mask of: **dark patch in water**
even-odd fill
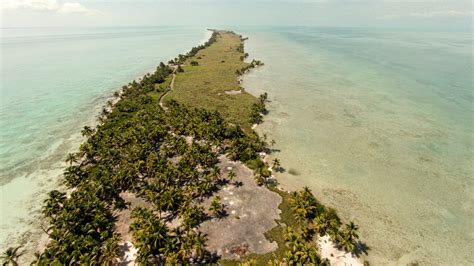
[[[290,168],[288,171],[289,174],[296,176],[300,175],[300,174],[296,169]]]

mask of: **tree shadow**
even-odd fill
[[[281,166],[280,166],[276,169],[275,170],[276,172],[281,173],[285,173],[287,171],[286,168],[285,168]]]
[[[229,212],[228,214],[227,210],[223,209],[224,210],[219,211],[216,215],[215,217],[216,219],[221,220],[229,216]],[[224,205],[224,209],[226,207],[226,205]]]
[[[267,147],[267,148],[264,149],[264,152],[268,154],[277,153],[277,152],[281,152],[281,151],[280,149]]]
[[[277,186],[279,183],[277,179],[273,177],[268,177],[270,178],[266,178],[265,181],[265,185],[270,186]]]
[[[119,245],[119,253],[118,251],[119,258],[122,260],[117,265],[121,266],[130,265],[132,262],[131,258],[129,258],[126,255],[128,251],[129,253],[131,246],[129,243],[126,242],[121,245]]]
[[[235,181],[234,183],[233,181],[233,184],[236,188],[241,187],[243,186],[243,182],[239,181]]]
[[[221,187],[225,186],[230,183],[230,180],[228,179],[222,178],[217,181],[217,185]]]
[[[371,248],[364,243],[360,241],[358,241],[354,250],[352,253],[357,257],[360,257],[362,254],[367,255],[368,255],[368,252],[370,249]]]

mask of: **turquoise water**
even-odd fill
[[[267,121],[256,129],[276,140],[279,151],[272,155],[281,158],[284,168],[294,170],[298,175],[282,174],[277,177],[286,188],[295,189],[305,185],[310,186],[322,201],[337,208],[345,219],[353,219],[360,225],[362,240],[371,247],[368,258],[374,265],[420,261],[430,264],[473,264],[470,253],[474,249],[473,136],[473,50],[471,33],[455,32],[428,32],[330,28],[260,28],[234,28],[250,38],[245,47],[252,57],[263,60],[266,64],[245,76],[244,85],[248,91],[257,94],[267,90],[271,100]],[[156,28],[45,29],[2,29],[1,45],[0,174],[1,217],[0,222],[0,247],[22,243],[28,248],[36,247],[41,231],[39,209],[47,191],[57,187],[66,154],[76,149],[82,140],[79,131],[85,125],[94,125],[96,116],[103,105],[120,86],[152,69],[161,61],[165,61],[205,40],[209,34],[203,28],[162,27]]]
[[[416,261],[437,265],[458,264],[473,264],[472,252],[474,248],[473,115],[473,48],[471,32],[437,32],[328,28],[276,28],[256,29],[242,28],[242,32],[250,38],[245,47],[251,56],[263,60],[266,66],[253,71],[244,78],[244,87],[255,95],[267,90],[270,96],[269,113],[264,123],[256,129],[276,140],[279,151],[272,155],[281,158],[283,167],[299,174],[292,175],[287,172],[278,177],[285,188],[294,189],[308,185],[322,201],[337,208],[345,219],[351,219],[360,225],[362,240],[371,247],[368,259],[373,264],[405,264]]]
[[[1,199],[0,240],[0,249],[21,243],[27,248],[36,247],[40,232],[39,213],[40,207],[48,191],[58,186],[58,178],[65,166],[64,159],[67,153],[76,150],[81,141],[80,130],[85,125],[94,125],[96,116],[109,97],[123,85],[153,69],[162,61],[166,61],[208,39],[210,34],[203,28],[169,27],[153,28],[99,28],[95,29],[27,28],[1,29],[2,36],[0,42],[1,58],[0,161],[0,195]]]

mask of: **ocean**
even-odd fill
[[[361,240],[370,247],[368,260],[376,265],[421,262],[432,265],[473,264],[472,252],[474,248],[473,115],[473,45],[471,32],[450,32],[348,28],[290,28],[241,29],[245,36],[250,36],[245,49],[251,56],[263,61],[266,65],[246,75],[243,84],[250,93],[259,94],[265,91],[269,93],[269,114],[256,130],[276,141],[276,151],[272,156],[280,158],[286,172],[277,176],[280,182],[287,189],[297,189],[306,186],[310,187],[321,201],[337,209],[345,220],[352,220],[359,224]]]
[[[60,177],[66,165],[64,161],[67,153],[76,151],[83,139],[79,133],[84,125],[95,125],[97,116],[108,99],[124,85],[154,69],[161,61],[166,62],[180,53],[184,53],[194,46],[206,42],[211,33],[200,27],[142,27],[132,28],[1,28],[0,50],[1,49],[0,130],[0,251],[9,246],[23,245],[25,249],[34,250],[40,238],[43,224],[40,211],[47,192],[60,186]],[[31,257],[30,253],[21,257]]]
[[[361,240],[370,247],[368,259],[373,264],[404,264],[416,261],[431,264],[472,264],[474,207],[473,174],[473,46],[471,32],[449,32],[352,28],[282,27],[236,27],[232,29],[250,38],[245,44],[251,58],[262,60],[266,65],[245,75],[243,86],[254,95],[269,92],[269,114],[256,130],[276,141],[274,156],[280,158],[286,171],[276,177],[285,188],[294,189],[309,186],[323,203],[336,208],[345,220],[354,220],[360,227]],[[134,28],[96,28],[92,29],[32,28],[1,29],[0,180],[1,213],[0,226],[0,249],[17,244],[35,247],[41,234],[40,207],[48,191],[58,187],[66,154],[77,149],[81,141],[80,130],[85,125],[94,125],[97,114],[111,95],[123,85],[153,69],[156,65],[190,49],[208,38],[210,32],[198,27],[138,27]]]

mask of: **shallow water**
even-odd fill
[[[245,47],[252,57],[262,60],[266,65],[244,76],[244,87],[255,95],[267,90],[270,97],[269,114],[258,130],[277,142],[275,156],[281,159],[286,172],[277,177],[286,188],[295,189],[305,185],[310,187],[322,201],[338,209],[345,219],[351,219],[360,225],[362,240],[370,247],[368,260],[376,264],[397,263],[402,264],[417,261],[433,264],[473,264],[471,252],[474,248],[473,169],[473,49],[471,32],[430,32],[321,28],[269,28],[265,29],[243,28],[242,32],[250,38]],[[289,170],[298,174],[290,175]]]
[[[271,101],[266,122],[256,129],[277,141],[277,154],[287,171],[278,177],[285,187],[295,189],[308,184],[322,201],[337,208],[345,219],[353,219],[360,225],[362,238],[371,248],[368,259],[375,264],[394,262],[404,264],[415,260],[438,264],[473,264],[470,253],[473,248],[473,188],[472,45],[470,33],[410,32],[355,29],[291,28],[235,28],[251,38],[245,47],[251,56],[264,61],[266,65],[244,76],[244,86],[252,93],[269,92]],[[76,149],[81,141],[80,130],[86,124],[94,124],[95,117],[112,93],[122,85],[152,69],[161,61],[165,61],[205,40],[208,35],[202,28],[163,27],[155,28],[51,29],[2,29],[1,47],[0,170],[1,217],[0,222],[0,249],[21,242],[35,248],[39,234],[39,208],[48,191],[58,186],[59,177],[65,165],[63,161],[67,153]],[[289,170],[299,174],[290,176]]]
[[[148,28],[107,28],[85,29],[34,28],[1,29],[1,54],[0,161],[0,195],[1,199],[0,212],[0,249],[21,243],[28,249],[36,247],[40,231],[40,207],[48,191],[57,187],[59,178],[65,166],[64,159],[67,153],[76,150],[82,140],[80,130],[85,125],[94,125],[96,116],[109,97],[123,85],[153,69],[162,61],[166,61],[208,39],[211,34],[202,28],[178,27],[152,27]]]

